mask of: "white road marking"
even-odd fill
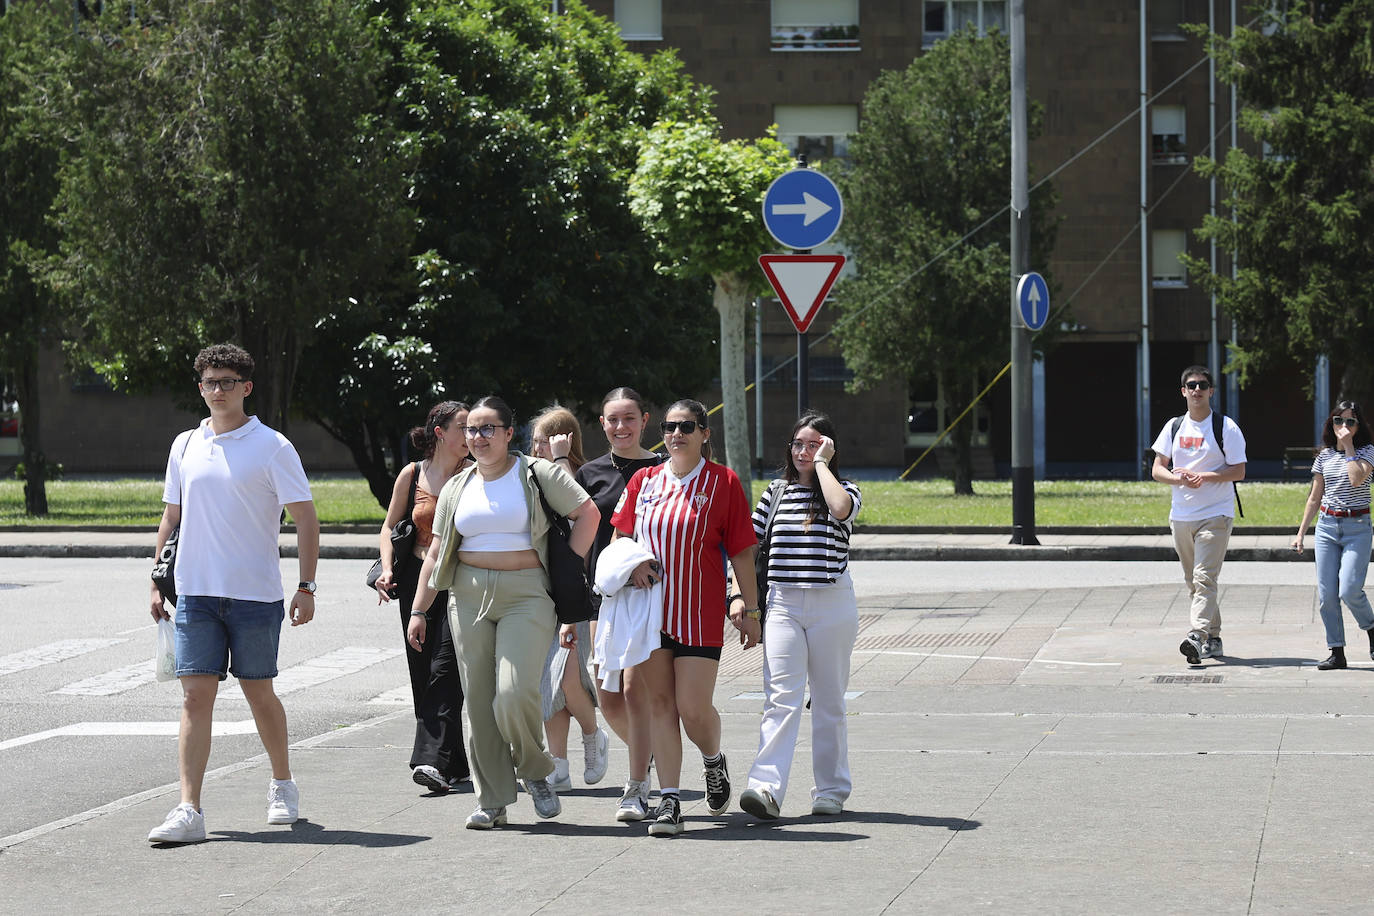
[[[99,674],[65,686],[51,692],[57,694],[84,696],[107,696],[127,691],[143,685],[156,682],[155,661],[150,658],[143,661]]]
[[[160,736],[178,736],[179,721],[154,722],[150,721],[110,722],[88,722],[75,723],[57,728],[0,741],[0,751],[56,737]],[[249,734],[257,730],[252,718],[241,721],[213,723],[212,732],[214,737]]]
[[[741,700],[765,700],[767,695],[763,692],[753,691],[755,692],[744,692],[733,696],[732,699]],[[852,700],[861,697],[865,691],[846,691],[844,695],[844,700]],[[806,702],[810,702],[810,695],[806,694]]]
[[[280,696],[355,673],[373,665],[404,654],[402,649],[351,646],[341,648],[315,658],[309,659],[280,671],[273,683],[275,693]],[[240,689],[236,685],[222,689],[219,695],[222,700],[244,700]]]
[[[179,792],[179,783],[174,782],[124,797],[113,802],[5,837],[0,838],[0,850],[105,815],[125,810],[149,800]],[[205,780],[217,779],[259,765],[267,760],[267,755],[263,753],[242,761],[212,770],[205,774]],[[332,730],[292,744],[291,749],[309,749],[324,743],[339,733],[341,729]],[[398,711],[373,718],[349,727],[348,731],[355,731],[380,725],[400,716],[407,715],[407,711]]]
[[[58,662],[104,648],[128,641],[115,638],[84,638],[62,640],[8,655],[0,657],[0,676]]]
[[[1020,658],[980,655],[945,654],[943,653],[885,649],[881,650],[854,650],[854,654],[891,654],[904,656],[942,658],[972,660],[991,660],[1030,663],[1087,666],[1121,666],[1121,662],[1089,662],[1034,658]]]

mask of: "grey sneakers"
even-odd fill
[[[561,813],[561,803],[556,793],[547,779],[524,779],[523,783],[525,790],[530,796],[534,804],[536,814],[541,818],[547,819],[555,817]]]
[[[203,812],[196,809],[189,803],[181,803],[168,814],[163,823],[148,833],[148,840],[152,843],[187,843],[200,842],[206,840],[206,833]]]
[[[1207,637],[1202,656],[1204,658],[1219,657],[1223,656],[1223,646],[1221,638],[1217,636]]]
[[[1180,645],[1179,649],[1190,665],[1198,665],[1204,656],[1205,647],[1202,639],[1198,633],[1190,632]]]

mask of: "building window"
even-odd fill
[[[1180,257],[1186,252],[1186,234],[1184,230],[1153,230],[1152,237],[1152,285],[1157,288],[1177,288],[1186,287],[1186,270]]]
[[[662,7],[661,0],[614,0],[614,20],[620,28],[622,40],[633,41],[662,40]]]
[[[953,443],[949,436],[941,437],[951,421],[958,417],[968,405],[951,403],[947,393],[931,375],[913,384],[909,392],[909,412],[906,419],[905,440],[908,448],[926,448],[939,442],[940,447],[952,447]],[[979,401],[968,416],[961,422],[972,422],[971,444],[975,447],[987,447],[990,442],[991,415],[986,401]],[[975,390],[983,384],[973,372],[972,377]]]
[[[1186,0],[1150,0],[1147,11],[1151,41],[1184,41],[1186,37],[1181,26],[1187,21],[1185,9]]]
[[[1184,106],[1166,106],[1156,105],[1151,108],[1152,162],[1156,164],[1187,164],[1188,158],[1186,147],[1186,119]]]
[[[776,51],[821,50],[856,50],[860,47],[859,0],[771,0],[772,14],[772,31],[771,48]]]
[[[799,157],[804,156],[809,163],[848,156],[848,136],[858,130],[858,105],[774,105],[774,120],[778,127],[778,139]]]
[[[924,4],[923,31],[923,46],[929,47],[940,40],[968,26],[974,27],[980,36],[985,35],[994,28],[1005,32],[1007,28],[1006,0],[927,0]]]

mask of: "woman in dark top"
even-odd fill
[[[424,459],[406,466],[398,475],[380,537],[383,572],[376,584],[380,602],[390,602],[394,588],[399,610],[404,641],[423,558],[433,538],[432,526],[437,495],[447,481],[469,461],[464,429],[469,410],[466,403],[445,400],[430,409],[425,424],[410,430],[410,444]],[[407,642],[406,650],[417,727],[410,761],[413,781],[438,793],[445,793],[471,775],[463,741],[461,713],[464,698],[455,649],[447,619],[447,593],[442,594],[425,622],[428,632],[417,651]],[[416,529],[413,557],[393,557],[391,538],[392,528],[402,520],[414,485],[413,519]]]
[[[633,388],[619,387],[607,393],[601,407],[600,422],[610,447],[609,453],[580,466],[575,478],[588,493],[601,513],[601,520],[589,557],[591,569],[595,572],[597,558],[613,538],[615,531],[610,521],[630,479],[639,469],[658,465],[664,459],[642,447],[641,438],[650,418],[647,402]],[[648,770],[650,756],[649,713],[645,695],[635,688],[633,670],[625,673],[622,693],[603,691],[597,678],[598,704],[606,721],[629,748],[629,778],[616,816],[619,821],[638,821],[647,816],[649,795]],[[594,644],[596,621],[592,620],[592,639]]]

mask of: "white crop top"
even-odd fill
[[[454,527],[462,537],[460,550],[479,552],[532,550],[529,514],[518,473],[520,464],[516,461],[510,471],[497,480],[487,481],[476,470],[464,487],[454,513]]]

